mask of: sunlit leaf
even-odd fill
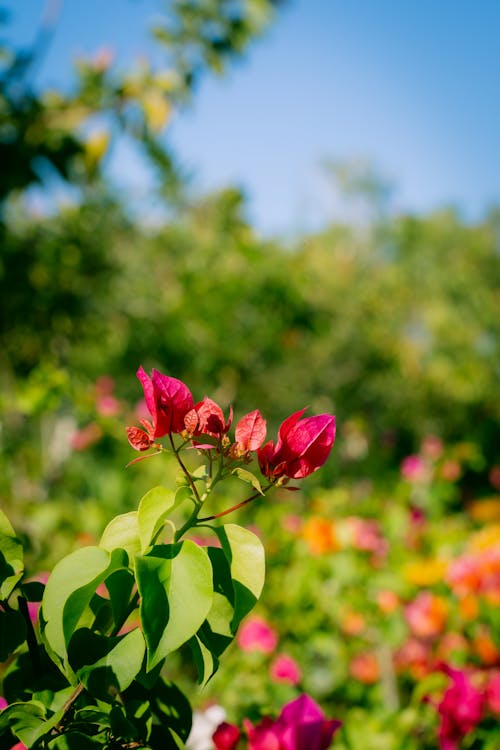
[[[141,598],[140,615],[148,649],[148,670],[153,668],[172,651],[176,649],[191,638],[202,624],[210,609],[213,595],[212,586],[212,571],[206,552],[193,542],[185,541],[177,544],[157,546],[146,556],[137,556],[135,561],[137,581]]]

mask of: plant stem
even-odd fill
[[[187,479],[199,508],[200,502],[200,498],[195,484],[190,474],[182,460],[176,447],[171,433],[169,433],[169,439],[172,449],[183,472]]]
[[[245,500],[219,513],[206,517],[198,519],[198,523],[202,523],[220,518],[232,512],[237,510],[256,499],[263,496],[263,494],[273,485],[270,485],[261,492],[257,492],[255,493]]]

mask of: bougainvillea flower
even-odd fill
[[[240,738],[241,734],[240,729],[235,725],[225,722],[224,722],[218,726],[212,737],[213,743],[215,746],[216,750],[234,750]]]
[[[226,423],[222,408],[207,396],[202,401],[198,403],[185,414],[184,419],[184,427],[192,437],[198,437],[202,435],[207,435],[219,439],[229,431],[232,421],[232,406]]]
[[[326,719],[322,711],[312,698],[304,694],[285,705],[276,721],[268,718],[263,719],[255,728],[249,721],[244,721],[250,750],[325,750],[329,747],[334,733],[341,725],[340,721]]]
[[[140,420],[146,431],[132,427],[127,427],[127,435],[129,442],[134,449],[142,451],[150,447],[155,438],[159,438],[171,433],[180,433],[185,429],[184,422],[185,415],[193,408],[193,398],[187,386],[181,381],[175,378],[164,375],[153,369],[151,379],[141,366],[137,372],[137,376],[143,386],[144,396],[147,408],[152,418],[152,424],[145,419]]]
[[[146,431],[134,426],[127,426],[126,429],[127,438],[130,445],[137,451],[144,451],[149,449],[154,441],[152,437],[152,426],[145,420],[144,420]]]
[[[254,410],[240,419],[235,429],[236,448],[239,453],[245,453],[259,449],[264,441],[266,434],[266,421],[262,416],[259,410]]]
[[[274,480],[284,475],[291,478],[304,478],[322,466],[328,457],[334,442],[336,425],[334,416],[327,414],[301,419],[306,409],[302,409],[288,417],[279,428],[278,439],[276,445],[271,441],[257,451],[260,468],[264,476]]]
[[[465,672],[445,665],[442,670],[451,678],[452,683],[446,690],[437,708],[441,718],[441,723],[438,734],[439,741],[441,750],[458,750],[462,739],[475,728],[481,719],[484,705],[484,695],[474,686]]]
[[[237,642],[242,651],[259,651],[266,654],[270,654],[275,651],[278,641],[278,637],[275,630],[261,617],[254,615],[250,615],[245,621],[240,628],[237,635]]]

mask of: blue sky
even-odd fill
[[[490,0],[288,0],[264,38],[254,43],[245,60],[235,65],[224,79],[205,78],[189,111],[177,116],[168,132],[185,167],[195,174],[195,185],[201,192],[233,183],[243,186],[249,198],[249,215],[263,233],[289,233],[317,226],[341,212],[322,165],[325,159],[369,161],[396,185],[394,208],[420,212],[454,204],[466,218],[475,219],[500,198],[500,1]],[[162,5],[161,0],[66,0],[52,46],[38,74],[38,82],[68,85],[70,58],[79,51],[90,52],[107,43],[115,48],[121,62],[152,50],[146,34],[147,22]],[[12,0],[5,4],[14,12],[10,31],[19,42],[30,42],[44,6],[42,0]],[[148,176],[138,158],[122,144],[110,166],[113,176],[131,188],[147,184]]]

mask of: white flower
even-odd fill
[[[218,726],[226,719],[226,711],[220,706],[214,705],[203,711],[195,711],[193,714],[193,722],[191,731],[186,743],[187,750],[213,750],[214,746],[212,739],[213,734]]]

